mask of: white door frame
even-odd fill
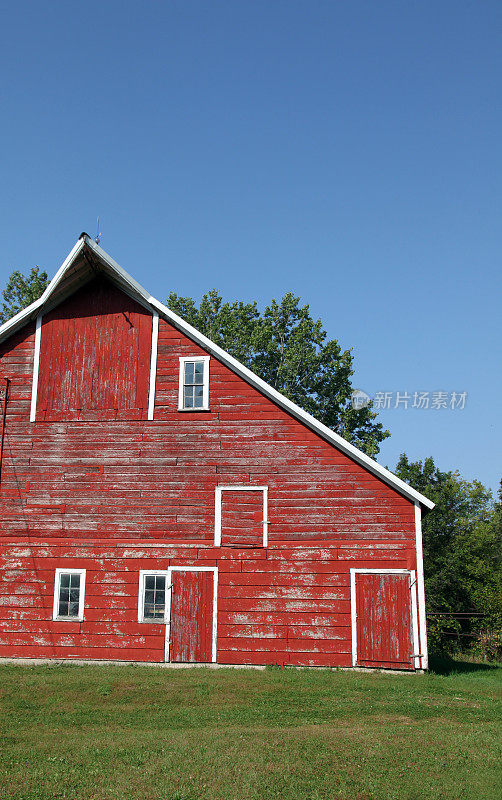
[[[409,582],[411,605],[412,637],[413,647],[413,657],[415,669],[420,669],[420,661],[418,631],[418,626],[415,571],[406,569],[384,569],[350,568],[350,575],[351,599],[351,624],[352,646],[352,665],[357,667],[357,617],[356,594],[356,574],[402,574],[409,576]]]

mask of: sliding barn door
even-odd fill
[[[170,627],[170,646],[169,650],[171,662],[212,662],[213,615],[213,586],[214,576],[212,571],[173,570],[172,577]]]
[[[376,573],[357,573],[355,582],[356,594],[357,666],[402,669],[413,669],[413,661],[410,578],[408,574]]]

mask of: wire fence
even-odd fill
[[[432,651],[441,652],[455,652],[476,653],[483,658],[500,660],[502,656],[502,633],[499,627],[493,627],[493,620],[489,620],[485,613],[474,611],[430,611],[426,614],[428,631]]]
[[[470,626],[471,620],[481,620],[486,618],[486,614],[474,611],[464,612],[457,612],[447,611],[435,612],[431,611],[426,613],[427,621],[433,621],[437,623],[447,622],[458,623],[450,628],[445,625],[440,625],[442,635],[447,637],[468,638],[472,640],[478,639],[483,632],[478,626],[476,630],[467,631],[466,628]]]

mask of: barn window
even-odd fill
[[[233,546],[266,547],[268,542],[268,486],[232,486],[217,486],[215,492],[215,546]]]
[[[138,610],[138,622],[166,622],[166,591],[169,587],[167,585],[167,572],[163,571],[158,571],[152,572],[140,571],[140,580]]]
[[[179,392],[178,411],[194,411],[209,410],[209,356],[195,356],[191,357],[180,357]]]
[[[54,592],[53,615],[54,620],[82,621],[84,613],[84,605],[85,583],[86,569],[62,569],[56,569],[55,577]]]

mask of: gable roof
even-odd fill
[[[315,418],[276,390],[151,295],[124,270],[97,244],[87,234],[83,233],[40,298],[0,326],[0,343],[6,339],[17,330],[39,315],[48,311],[89,281],[93,275],[100,271],[109,277],[134,299],[153,312],[157,313],[207,351],[212,354],[251,385],[327,441],[411,501],[431,510],[435,504]]]

